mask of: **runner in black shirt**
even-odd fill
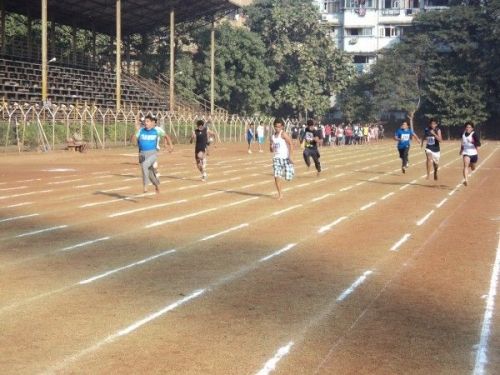
[[[191,144],[195,140],[195,158],[197,166],[199,170],[202,175],[202,181],[206,181],[207,177],[206,168],[206,152],[208,141],[208,136],[214,136],[213,132],[205,127],[205,124],[203,120],[198,120],[196,123],[196,128],[193,132],[190,141]]]
[[[319,130],[315,130],[313,120],[308,120],[307,125],[301,139],[301,142],[304,142],[304,149],[303,154],[304,160],[308,168],[311,166],[310,158],[314,159],[313,160],[317,171],[317,175],[319,175],[321,171],[320,156],[318,149],[318,145],[322,139],[322,132]]]

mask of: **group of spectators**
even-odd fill
[[[318,124],[317,128],[321,133],[323,146],[338,146],[349,145],[366,144],[372,142],[376,142],[384,138],[384,126],[381,124],[349,124],[339,123],[341,124]],[[302,125],[295,123],[289,127],[292,139],[294,143],[298,143],[306,130],[306,124]]]

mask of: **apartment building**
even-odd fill
[[[338,48],[352,55],[358,72],[366,72],[377,57],[377,52],[398,42],[399,38],[404,34],[406,28],[410,26],[414,17],[419,12],[444,9],[449,5],[449,0],[314,0],[320,11],[322,23],[329,28],[332,37]]]

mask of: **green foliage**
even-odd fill
[[[483,5],[456,6],[444,11],[420,13],[414,20],[413,26],[396,46],[383,52],[367,77],[359,78],[356,90],[347,91],[340,97],[353,96],[342,102],[351,114],[357,103],[366,101],[366,92],[370,93],[373,103],[381,111],[402,110],[407,112],[411,120],[416,114],[439,118],[445,126],[461,126],[467,120],[481,123],[500,115],[500,37],[500,0],[492,0]]]
[[[264,110],[272,101],[269,87],[273,76],[272,71],[265,63],[265,46],[258,36],[244,28],[235,28],[225,22],[217,27],[215,37],[217,42],[215,51],[216,101],[218,105],[228,109],[233,113],[250,114]],[[195,75],[198,86],[199,93],[206,97],[210,97],[210,31],[206,29],[197,34],[198,51],[195,55]]]
[[[349,81],[354,75],[354,68],[350,63],[350,59],[343,55],[336,49],[332,40],[318,22],[318,13],[311,1],[301,0],[261,0],[248,9],[249,23],[251,30],[259,34],[267,47],[267,62],[274,67],[276,75],[271,87],[274,98],[274,106],[278,114],[285,115],[291,110],[298,112],[311,111],[321,116],[330,106],[330,96],[346,87]]]

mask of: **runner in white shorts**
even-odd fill
[[[471,122],[466,122],[464,132],[462,135],[462,140],[461,145],[460,154],[463,158],[463,175],[464,179],[463,183],[466,187],[468,185],[469,167],[472,171],[475,170],[475,167],[478,160],[478,152],[477,148],[481,146],[479,136],[475,133],[474,128],[474,124]]]
[[[429,121],[429,125],[424,131],[424,135],[422,139],[421,148],[425,139],[426,145],[425,151],[427,160],[426,164],[427,174],[427,179],[430,179],[431,168],[433,168],[434,174],[434,180],[438,180],[438,172],[440,156],[440,143],[442,140],[441,131],[438,127],[437,122],[434,118]]]
[[[278,194],[278,199],[282,199],[281,180],[283,178],[288,181],[292,180],[294,173],[294,168],[292,158],[292,151],[293,149],[291,140],[284,130],[284,121],[276,118],[273,124],[274,129],[274,133],[270,138],[270,151],[274,153],[273,160],[273,166],[275,182]]]

